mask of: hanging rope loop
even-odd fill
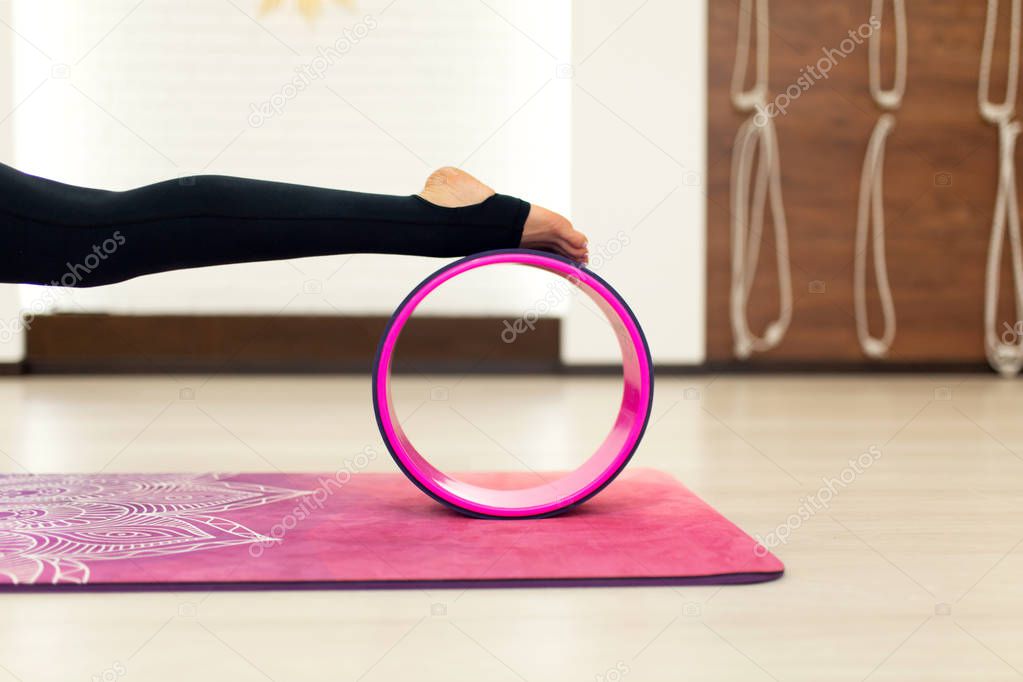
[[[1010,32],[1010,49],[1005,101],[993,104],[990,100],[990,76],[998,10],[998,0],[988,0],[985,28],[978,85],[978,101],[981,115],[985,120],[998,126],[999,144],[998,183],[986,265],[984,313],[985,349],[988,360],[992,367],[1007,377],[1017,376],[1023,368],[1023,335],[1010,335],[1015,338],[1003,339],[997,325],[1003,245],[1008,234],[1017,325],[1023,321],[1023,236],[1021,232],[1014,157],[1017,139],[1020,133],[1020,123],[1013,120],[1018,78],[1020,27],[1020,0],[1012,0]]]
[[[883,204],[883,169],[887,138],[895,124],[894,116],[886,113],[880,117],[869,140],[862,170],[858,205],[854,268],[854,299],[856,328],[858,339],[865,354],[872,358],[882,358],[886,356],[895,337],[896,325],[894,302],[888,277],[885,247],[885,224]],[[880,339],[869,334],[866,291],[866,267],[868,243],[873,238],[873,258],[875,277],[881,302],[884,325],[884,330]]]
[[[1023,336],[1018,335],[1006,342],[999,333],[997,324],[1002,254],[1002,250],[1007,231],[1011,253],[1011,263],[1014,287],[1016,320],[1023,320],[1023,244],[1017,195],[1014,157],[1017,139],[1020,133],[1020,122],[1001,121],[999,125],[999,178],[988,253],[985,283],[986,289],[984,313],[986,354],[992,367],[1006,376],[1016,376],[1023,368]]]
[[[891,0],[894,19],[895,35],[895,57],[893,86],[889,89],[883,89],[881,82],[881,48],[882,34],[880,24],[868,37],[868,59],[870,91],[875,102],[883,109],[892,110],[899,107],[905,92],[907,65],[907,33],[904,0]],[[880,23],[884,14],[884,0],[871,0],[871,18],[875,18]]]
[[[854,305],[856,332],[862,351],[870,358],[880,359],[888,355],[896,334],[896,312],[887,270],[885,240],[885,223],[883,193],[883,170],[887,139],[895,125],[895,117],[889,113],[884,113],[879,118],[869,139],[862,168],[858,200],[854,260]],[[908,54],[906,18],[904,0],[891,0],[895,27],[895,58],[893,83],[891,89],[883,89],[881,82],[881,28],[884,11],[884,0],[871,0],[871,19],[876,19],[878,24],[868,38],[868,76],[871,95],[878,107],[884,110],[895,110],[900,106],[905,93]],[[881,304],[883,320],[882,337],[872,337],[869,331],[867,296],[867,260],[870,241],[872,245],[874,276]]]
[[[988,0],[984,35],[982,49],[978,88],[978,102],[981,115],[988,123],[996,124],[1011,119],[1014,114],[1018,83],[1020,36],[1020,22],[1021,0],[1011,0],[1010,33],[1006,89],[1003,103],[993,103],[990,98],[990,80],[998,13],[998,0]]]
[[[731,272],[730,315],[736,356],[744,360],[754,353],[769,350],[781,342],[791,322],[792,310],[792,295],[787,226],[782,195],[780,158],[774,120],[766,113],[769,47],[768,0],[740,0],[736,56],[731,85],[731,98],[736,110],[752,113],[739,127],[734,142],[730,185],[731,207]],[[779,316],[767,325],[762,336],[757,336],[749,327],[747,312],[758,266],[766,215],[769,210],[774,231],[779,293]],[[744,89],[755,23],[756,24],[755,81],[749,89]]]
[[[768,82],[769,33],[767,0],[740,0],[736,49],[730,92],[733,105],[739,111],[753,111],[757,106],[766,104],[766,97]],[[753,36],[753,26],[756,22],[756,51],[754,55],[755,81],[749,89],[744,89]]]
[[[791,321],[792,309],[792,294],[786,219],[780,181],[780,163],[773,120],[758,124],[752,117],[741,125],[737,134],[733,156],[731,193],[732,201],[732,272],[730,308],[736,356],[744,360],[754,353],[770,350],[781,342]],[[748,303],[757,269],[766,211],[770,210],[775,239],[779,294],[779,317],[767,325],[763,336],[756,336],[750,329],[747,318]]]

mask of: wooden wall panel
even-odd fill
[[[367,379],[388,318],[374,316],[220,315],[216,316],[59,314],[36,316],[27,334],[26,355],[23,370],[32,373],[281,373],[331,372],[364,374]],[[519,336],[515,343],[503,342],[504,319],[495,317],[473,318],[414,316],[409,320],[395,353],[393,367],[396,372],[468,373],[473,372],[551,372],[560,370],[560,320],[542,319],[533,331]]]
[[[984,359],[982,320],[986,253],[996,187],[997,131],[981,120],[977,107],[977,81],[986,3],[949,0],[908,0],[909,53],[907,90],[888,144],[884,171],[888,262],[899,328],[888,363],[982,363]],[[867,46],[865,41],[775,119],[780,147],[783,191],[789,226],[794,296],[793,323],[780,347],[751,359],[754,364],[871,362],[860,351],[854,327],[852,276],[859,176],[867,141],[880,112],[869,95]],[[708,360],[713,363],[729,363],[733,357],[729,312],[730,252],[729,172],[734,135],[746,115],[732,109],[728,89],[733,65],[739,5],[737,0],[711,0],[709,9],[708,230]],[[798,79],[801,68],[816,62],[827,48],[837,48],[849,32],[869,20],[868,0],[830,0],[821,4],[795,0],[771,0],[770,98]],[[749,318],[758,332],[777,312],[773,233],[767,232]],[[1008,39],[1003,29],[996,47],[995,96],[1001,94]],[[881,322],[870,262],[869,269],[872,330],[879,335]],[[1002,301],[1006,320],[1011,320],[1008,294],[1011,279],[1003,270]],[[886,3],[885,62],[891,63],[890,4]],[[813,293],[812,282],[823,282],[824,293]]]

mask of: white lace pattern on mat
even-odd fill
[[[0,476],[0,583],[26,584],[43,583],[88,583],[93,562],[166,556],[274,540],[217,514],[261,506],[311,493],[252,483],[224,480],[229,474],[45,474]],[[139,569],[139,583],[147,580],[143,570]]]

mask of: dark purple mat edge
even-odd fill
[[[333,590],[457,589],[556,588],[603,587],[711,586],[722,585],[756,584],[774,581],[782,577],[784,571],[763,573],[742,573],[706,576],[673,577],[549,579],[396,581],[315,581],[219,582],[145,583],[50,584],[0,585],[0,593],[49,592],[170,592],[201,591]]]

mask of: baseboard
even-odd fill
[[[21,363],[0,363],[0,376],[27,374],[152,374],[218,373],[233,374],[368,374],[380,337],[389,318],[382,316],[146,315],[58,314],[35,317],[26,335],[26,359]],[[621,372],[619,364],[563,365],[560,360],[560,320],[540,320],[534,330],[510,344],[502,342],[503,317],[413,317],[401,339],[393,371],[401,373],[462,374],[518,374],[615,375]],[[896,373],[917,374],[992,373],[985,363],[971,363],[771,362],[762,358],[759,362],[715,361],[703,364],[659,364],[654,367],[660,376],[723,374],[833,374]]]
[[[388,318],[381,316],[144,315],[58,314],[35,317],[26,337],[25,372],[37,374],[214,373],[368,373]],[[560,368],[560,320],[539,320],[535,329],[510,343],[503,342],[504,317],[412,317],[400,339],[394,362],[395,372],[552,372]]]
[[[753,363],[738,361],[718,362],[708,362],[700,367],[700,372],[712,374],[745,374],[749,375],[768,374],[950,374],[968,374],[972,373],[989,374],[994,372],[987,363],[966,361],[950,362],[875,362],[865,361],[760,361]],[[695,368],[690,368],[682,373],[690,373]]]
[[[832,375],[855,374],[907,374],[911,375],[932,374],[937,375],[960,374],[992,374],[996,373],[985,363],[962,362],[950,363],[881,363],[859,362],[784,362],[770,363],[760,362],[752,364],[737,361],[700,364],[677,364],[655,363],[655,374],[660,376],[755,375],[800,375],[823,374]],[[559,373],[571,375],[612,375],[621,373],[620,365],[581,365],[561,366]]]

